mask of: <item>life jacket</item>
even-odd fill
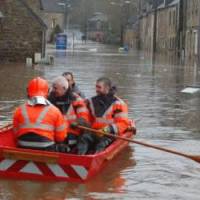
[[[109,126],[112,134],[123,134],[127,129],[129,125],[128,114],[128,109],[127,105],[124,101],[117,97],[113,98],[111,98],[111,102],[109,106],[107,106],[106,110],[100,115],[99,114],[96,109],[97,105],[97,104],[101,104],[102,108],[102,109],[106,109],[104,108],[102,107],[105,107],[101,102],[99,103],[94,101],[98,99],[96,97],[88,100],[91,113],[91,118],[92,128],[97,129],[101,129],[107,126]],[[101,112],[100,110],[99,108],[99,112]]]
[[[81,118],[81,119],[85,121],[85,123],[89,123],[89,111],[84,100],[78,95],[75,95],[75,100],[71,102],[71,103],[65,115],[65,119],[68,121],[69,125]],[[79,135],[81,131],[77,129],[74,129],[69,126],[68,133],[74,134],[75,135]]]
[[[19,146],[33,147],[42,148],[47,147],[52,145],[56,142],[63,142],[65,139],[67,135],[67,130],[66,123],[63,116],[62,115],[58,109],[54,106],[50,104],[51,105],[36,105],[32,106],[28,104],[25,104],[19,107],[18,107],[14,115],[13,122],[13,129],[18,141]],[[33,133],[35,134],[37,139],[33,139]],[[24,137],[27,136],[25,141],[22,139],[19,139]],[[30,137],[28,137],[29,135],[30,133]]]

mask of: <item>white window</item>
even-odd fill
[[[56,24],[56,18],[52,18],[52,27],[51,25],[52,29],[55,28]]]
[[[197,55],[198,53],[198,34],[196,30],[194,32],[193,30],[194,36],[194,54]]]

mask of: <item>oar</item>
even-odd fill
[[[77,128],[78,128],[89,131],[99,134],[104,135],[117,139],[119,139],[133,143],[134,143],[151,148],[166,152],[173,154],[174,154],[190,159],[199,163],[200,163],[200,156],[198,155],[192,155],[185,153],[184,153],[174,150],[166,148],[151,144],[143,142],[136,140],[131,139],[124,137],[111,134],[103,132],[103,131],[98,130],[82,126],[78,125]]]

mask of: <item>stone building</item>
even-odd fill
[[[200,51],[199,47],[199,43],[200,35],[199,37],[200,25],[200,1],[198,0],[185,0],[186,16],[187,16],[186,21],[186,26],[185,45],[185,56],[187,60],[197,60]]]
[[[91,18],[89,18],[87,26],[87,35],[88,39],[90,39],[99,42],[103,42],[105,40],[105,36],[108,29],[108,19],[106,15],[100,12],[95,12]]]
[[[138,18],[134,16],[132,16],[128,21],[128,23],[125,30],[123,38],[124,44],[124,45],[128,45],[129,48],[138,49],[139,47],[139,42],[138,44],[139,39],[138,28],[139,30]]]
[[[26,1],[22,0],[8,0],[4,1],[0,1],[1,16],[0,29],[0,62],[9,61],[23,61],[24,63],[26,57],[34,57],[34,53],[37,52],[42,53],[44,56],[45,52],[46,36],[46,31],[47,27],[41,18],[36,15],[34,11],[27,5]]]
[[[157,9],[156,8],[164,1],[162,0],[156,0],[152,1],[140,0],[139,3],[139,26],[139,48],[149,53],[151,53],[154,51],[155,35],[155,25],[157,25],[156,18],[157,20],[156,13]]]
[[[139,26],[140,44],[141,49],[151,53],[159,52],[160,53],[171,54],[175,54],[180,55],[184,46],[184,30],[185,32],[183,21],[184,14],[183,11],[183,0],[155,0],[145,6],[144,5],[140,14]]]
[[[169,1],[165,1],[158,7],[157,12],[157,24],[156,45],[156,51],[160,52],[161,53],[178,53],[180,50],[180,40],[182,32],[180,32],[182,29],[180,22],[180,13],[181,15],[180,8],[180,0],[167,0]]]
[[[154,13],[152,12],[145,12],[141,17],[140,15],[139,26],[139,33],[140,39],[139,37],[140,43],[140,49],[148,52],[152,52],[153,50],[153,39],[154,21]]]
[[[68,8],[64,6],[67,6],[67,4],[65,5],[62,0],[26,0],[27,4],[31,7],[38,16],[43,20],[47,27],[47,30],[46,39],[48,43],[51,39],[51,35],[54,30],[56,26],[59,26],[62,32],[66,28],[67,28],[67,15],[67,10],[64,9]],[[65,15],[65,11],[66,11],[66,16]],[[66,17],[66,19],[65,21],[65,17]]]

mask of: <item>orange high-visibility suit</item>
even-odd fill
[[[88,103],[91,113],[91,120],[92,128],[97,129],[102,129],[106,127],[109,127],[110,133],[117,134],[121,135],[122,134],[126,131],[130,123],[129,124],[128,113],[128,107],[126,103],[124,101],[117,97],[113,97],[107,105],[101,105],[101,101],[98,100],[98,96],[89,100],[89,105]]]
[[[28,104],[24,104],[16,109],[13,119],[13,126],[18,142],[20,146],[40,148],[45,148],[57,142],[63,142],[65,139],[67,135],[67,127],[66,122],[64,118],[58,109],[54,106],[50,104],[44,105],[35,105],[33,106]],[[36,140],[32,135],[35,134]],[[25,140],[21,138],[26,138]]]

